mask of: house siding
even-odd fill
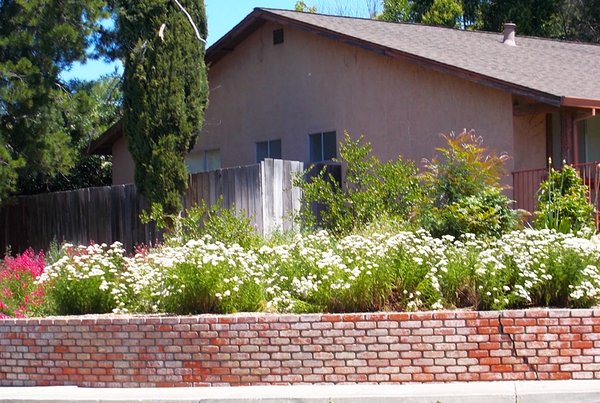
[[[135,164],[132,157],[127,148],[127,141],[124,137],[120,137],[115,143],[112,150],[113,160],[112,175],[113,173],[113,185],[129,184],[134,182]]]
[[[464,128],[484,137],[484,145],[499,154],[505,152],[513,157],[517,152],[524,154],[506,162],[507,171],[545,166],[545,136],[538,135],[546,129],[528,118],[512,118],[512,94],[492,88],[299,30],[285,27],[285,43],[273,46],[272,33],[280,25],[267,23],[236,47],[234,51],[209,68],[210,102],[198,142],[193,151],[220,149],[222,168],[255,163],[255,143],[262,141],[282,139],[282,159],[308,161],[308,134],[336,130],[338,142],[342,140],[345,130],[355,139],[362,135],[372,144],[374,154],[382,161],[393,160],[400,155],[415,160],[420,167],[422,158],[433,158],[436,154],[435,148],[445,145],[438,133],[461,132]],[[126,142],[123,138],[113,146],[115,184],[133,182],[133,162],[126,149]],[[524,149],[539,150],[539,154],[532,158]]]
[[[512,96],[508,93],[434,71],[306,32],[285,27],[285,44],[272,46],[272,32],[278,25],[268,22],[209,70],[211,93],[203,129],[196,150],[221,148],[221,160],[224,167],[254,163],[256,142],[282,138],[282,158],[308,162],[308,134],[336,130],[341,141],[344,129],[354,138],[364,135],[372,144],[374,153],[382,160],[396,159],[400,155],[418,161],[435,156],[435,148],[444,145],[438,133],[458,132],[465,128],[483,136],[489,148],[512,155],[514,151],[513,135]],[[508,161],[507,169],[512,171],[514,162]]]

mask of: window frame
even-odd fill
[[[323,131],[325,132],[310,133],[308,136],[308,157],[310,163],[332,162],[333,158],[337,158],[337,131]],[[325,147],[324,147],[326,135],[333,135],[335,147],[334,151],[334,155],[330,158],[325,159]],[[312,145],[311,141],[315,136],[319,136],[320,148],[320,154],[321,154],[319,159],[313,159],[312,150]]]
[[[273,140],[268,140],[257,142],[255,144],[255,159],[256,163],[259,163],[266,158],[281,159],[282,157],[282,139],[271,139]],[[259,149],[258,151],[259,144],[263,144],[266,143],[267,145],[267,156],[261,160],[259,158]],[[280,156],[276,158],[272,156],[272,143],[275,143],[273,142],[278,142],[280,143],[279,147],[281,155]]]

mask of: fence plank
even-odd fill
[[[140,224],[139,215],[149,207],[147,200],[136,192],[135,184],[106,187],[100,187],[22,197],[18,197],[15,205],[5,206],[0,209],[0,253],[10,245],[12,254],[21,253],[29,247],[47,250],[53,240],[87,244],[91,241],[110,244],[116,241],[121,241],[127,251],[133,252],[135,246],[142,244],[150,245],[160,241],[162,234],[154,224]],[[299,189],[293,188],[290,192],[292,172],[302,171],[303,163],[268,159],[260,164],[193,174],[189,179],[189,187],[181,202],[187,209],[205,200],[208,206],[215,205],[223,194],[223,208],[235,204],[238,211],[245,210],[248,217],[252,217],[251,224],[264,233],[269,233],[283,224],[286,229],[294,226],[284,214],[299,207]]]

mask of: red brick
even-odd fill
[[[584,349],[593,348],[594,346],[592,341],[573,341],[572,344],[572,348],[575,349]]]
[[[576,333],[592,333],[593,331],[593,330],[592,326],[586,325],[588,326],[572,326],[571,328],[571,332]]]
[[[403,374],[397,373],[399,374],[390,374],[390,380],[393,382],[409,382],[412,380],[412,376],[409,374]],[[347,376],[349,381],[353,381],[353,379],[351,379],[351,376]]]
[[[424,351],[423,354],[423,358],[430,358],[439,359],[445,357],[445,352],[443,351]]]
[[[311,383],[315,383],[324,382],[324,376],[322,375],[318,375],[313,374],[309,375],[303,375],[303,381],[306,382]]]
[[[490,369],[491,369],[492,372],[511,372],[513,369],[512,365],[492,365]]]
[[[416,373],[412,375],[414,382],[432,382],[436,379],[435,378],[434,374]]]
[[[464,382],[480,381],[480,374],[478,373],[460,373],[462,374],[458,374],[458,380]]]
[[[567,364],[571,363],[571,357],[569,356],[560,356],[558,357],[550,357],[549,362],[549,363],[556,364]]]
[[[512,336],[515,342],[516,341],[532,341],[539,340],[540,335],[541,336],[555,336],[556,338],[556,335],[552,335],[546,334],[545,335],[539,334],[537,336],[534,334],[521,333],[517,333]]]
[[[560,355],[563,356],[576,356],[581,354],[581,350],[579,349],[561,349],[560,351]]]
[[[514,320],[515,327],[516,326],[535,326],[542,323],[539,323],[535,318],[531,318],[527,317],[529,318],[518,318]],[[558,322],[558,320],[555,321]]]
[[[554,373],[550,373],[549,379],[552,380],[566,380],[571,379],[571,375],[570,373],[560,372],[556,372]]]
[[[481,358],[478,362],[482,365],[496,365],[500,364],[501,360],[499,357],[489,357],[487,358]]]
[[[497,381],[502,380],[502,375],[504,375],[500,372],[493,372],[491,373],[480,373],[480,380],[483,381]]]
[[[560,334],[559,336],[559,340],[564,341],[577,341],[581,340],[581,334],[569,333],[567,334]]]
[[[548,326],[548,332],[551,333],[558,334],[562,334],[570,332],[570,327],[568,326]]]
[[[400,322],[409,320],[410,316],[410,314],[406,313],[392,313],[388,314],[388,319],[391,321],[396,321]]]
[[[558,334],[551,334],[545,333],[547,334],[537,334],[537,340],[540,341],[553,341],[558,340],[559,336]],[[532,335],[530,336],[534,336],[536,335]]]
[[[341,382],[345,382],[347,378],[346,379],[346,375],[340,374],[332,374],[330,375],[325,375],[325,381],[328,382],[338,383]]]

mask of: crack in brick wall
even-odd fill
[[[73,317],[38,319],[0,320],[0,386],[78,385],[84,387],[172,387],[264,385],[310,383],[381,383],[525,380],[600,379],[600,310],[569,310],[549,309],[494,312],[455,311],[451,312],[280,315],[263,314],[209,315],[187,317]]]

